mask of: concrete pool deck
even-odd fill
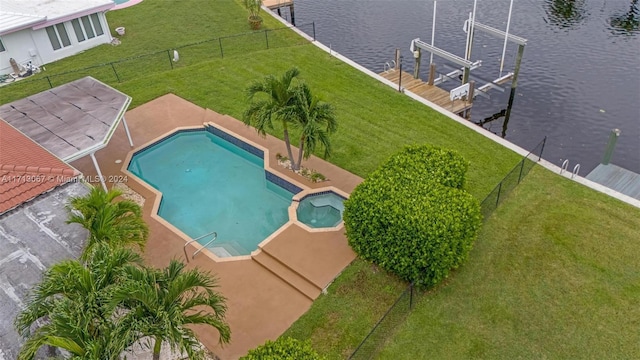
[[[275,339],[308,310],[312,302],[356,256],[348,245],[342,226],[332,231],[311,231],[291,222],[281,228],[258,250],[240,260],[215,261],[216,257],[204,252],[190,262],[189,267],[198,267],[218,276],[221,293],[227,298],[228,311],[227,319],[232,331],[231,343],[223,347],[219,346],[217,332],[206,328],[196,328],[203,344],[222,359],[236,359],[268,339]],[[231,117],[200,107],[170,93],[127,112],[126,116],[135,147],[130,148],[124,129],[118,128],[107,147],[97,152],[96,156],[106,180],[120,179],[128,175],[126,185],[145,198],[144,217],[150,228],[150,235],[144,255],[148,264],[158,267],[165,267],[173,257],[185,261],[183,250],[185,238],[151,215],[157,195],[136,178],[122,171],[123,165],[131,151],[179,127],[198,126],[210,122],[269,150],[271,169],[284,179],[288,179],[312,189],[330,186],[348,195],[362,179],[321,159],[312,157],[303,164],[325,175],[330,181],[315,184],[277,165],[276,153],[286,154],[284,142],[272,136],[260,137],[254,129]],[[87,157],[71,163],[94,185],[99,185],[91,159]],[[189,255],[199,247],[188,246]],[[107,182],[110,188],[114,182]]]

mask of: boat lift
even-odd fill
[[[464,98],[472,99],[478,95],[483,95],[490,89],[504,90],[501,85],[511,80],[511,91],[508,108],[510,109],[515,95],[515,91],[522,58],[527,39],[513,35],[509,33],[513,4],[513,0],[511,0],[508,17],[506,31],[500,30],[478,22],[475,20],[477,4],[477,0],[474,0],[473,10],[469,15],[469,19],[465,21],[463,29],[467,34],[465,56],[461,57],[435,46],[435,33],[437,1],[434,1],[431,44],[427,43],[417,38],[412,40],[410,48],[415,60],[414,73],[414,78],[419,78],[421,55],[423,50],[430,53],[430,67],[428,84],[433,85],[438,85],[448,80],[461,76],[462,85],[450,91],[451,100]],[[482,60],[470,61],[475,31],[482,32],[497,38],[504,39],[504,42],[499,75],[496,79],[488,81],[479,86],[470,85],[471,71],[478,68],[482,65]],[[518,47],[514,71],[502,75],[507,42],[517,43]],[[436,78],[436,69],[433,60],[434,54],[461,67],[446,74],[442,74]]]

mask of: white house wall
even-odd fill
[[[13,72],[9,62],[9,58],[14,58],[18,63],[23,64],[31,60],[36,65],[42,65],[50,63],[78,53],[102,44],[110,43],[112,41],[111,30],[108,26],[104,13],[98,13],[98,17],[104,31],[104,34],[78,43],[71,21],[67,21],[63,23],[67,32],[71,45],[54,51],[45,28],[34,30],[30,28],[13,33],[4,35],[1,38],[6,50],[5,52],[0,53],[0,74],[4,74]]]
[[[30,61],[28,60],[41,62],[42,60],[38,56],[34,60],[29,54],[29,49],[36,49],[36,45],[31,35],[32,31],[31,29],[25,29],[20,31],[4,35],[1,38],[3,44],[5,48],[5,51],[0,53],[0,74],[4,74],[13,72],[10,62],[10,58],[14,58],[19,63],[24,63]]]

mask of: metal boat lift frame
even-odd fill
[[[420,67],[421,51],[423,50],[431,53],[430,62],[429,85],[437,85],[445,81],[449,78],[462,74],[462,86],[468,86],[471,70],[478,68],[482,65],[482,61],[480,60],[474,62],[470,61],[472,47],[475,31],[483,32],[491,36],[505,40],[501,62],[500,76],[494,80],[478,87],[473,91],[474,86],[471,86],[471,94],[466,94],[471,101],[480,92],[484,93],[492,88],[503,89],[498,86],[511,79],[511,91],[508,108],[510,109],[513,102],[518,76],[527,39],[515,35],[509,34],[509,28],[512,12],[513,0],[511,2],[507,24],[507,30],[503,31],[475,21],[475,16],[477,0],[474,3],[473,11],[470,15],[469,19],[465,22],[465,27],[467,34],[467,42],[464,58],[434,46],[435,32],[436,10],[437,1],[434,1],[434,8],[431,44],[422,41],[418,38],[411,41],[411,50],[413,53],[415,61],[414,72],[414,77],[418,79]],[[502,70],[507,42],[517,43],[518,47],[514,71],[502,76]],[[434,54],[455,64],[462,68],[435,78],[435,65],[433,61]],[[454,97],[453,91],[459,90],[459,88],[452,90],[452,97]]]

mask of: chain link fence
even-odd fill
[[[542,141],[519,162],[502,180],[481,203],[481,211],[485,222],[493,212],[506,197],[524,178],[535,164],[541,159],[546,141],[546,136]]]
[[[417,292],[412,282],[405,289],[395,302],[391,306],[387,311],[358,346],[348,359],[372,359],[381,351],[386,341],[397,326],[404,322],[407,316],[412,309],[417,296]]]
[[[151,74],[190,66],[216,58],[234,57],[257,51],[308,44],[308,40],[292,32],[289,27],[275,28],[214,38],[155,52],[56,74],[41,73],[34,75],[32,79],[27,79],[8,84],[0,88],[0,103],[4,103],[29,96],[34,94],[87,76],[91,76],[108,84],[113,84],[130,80]],[[308,34],[312,34],[315,41],[315,23],[307,23],[296,27]]]

